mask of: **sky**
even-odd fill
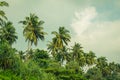
[[[68,45],[73,46],[75,42],[77,42],[81,44],[85,52],[93,51],[98,57],[103,56],[105,56],[108,60],[109,61],[114,61],[120,63],[120,37],[120,0],[33,0],[5,0],[9,3],[9,7],[3,9],[6,13],[6,15],[10,21],[12,21],[16,29],[17,35],[18,35],[18,39],[16,43],[12,46],[20,50],[26,50],[27,48],[27,42],[25,42],[25,38],[23,36],[23,25],[18,23],[18,22],[22,20],[31,13],[35,13],[40,19],[41,20],[45,21],[44,26],[43,24],[44,30],[44,31],[48,33],[49,34],[45,36],[45,41],[39,41],[38,45],[37,47],[33,46],[33,48],[45,49],[47,48],[46,43],[47,45],[48,41],[51,41],[53,36],[51,33],[53,31],[57,31],[60,26],[63,26],[70,31],[71,37],[71,41]]]

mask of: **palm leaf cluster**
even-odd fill
[[[71,38],[69,33],[71,33],[66,29],[64,28],[66,27],[59,27],[59,28],[58,32],[54,31],[51,33],[55,35],[55,38],[54,36],[51,43],[50,41],[48,45],[47,43],[48,49],[50,52],[51,50],[52,55],[55,56],[55,53],[60,51],[57,51],[63,49],[66,44],[67,46],[69,41],[70,43],[70,38]]]
[[[58,32],[54,31],[51,33],[55,35],[54,39],[53,37],[53,42],[57,48],[63,48],[64,44],[67,45],[68,45],[68,42],[70,42],[70,38],[71,38],[69,34],[69,32],[66,28],[65,30],[65,27],[59,27],[59,31]]]
[[[17,40],[18,38],[16,34],[15,29],[11,22],[10,21],[6,22],[4,21],[1,26],[2,26],[0,29],[0,33],[1,41],[4,40],[8,41],[11,46],[14,42],[16,42],[16,38]]]
[[[43,26],[44,21],[40,20],[39,19],[35,14],[30,14],[30,16],[25,18],[25,20],[19,22],[22,23],[24,26],[23,34],[25,37],[26,41],[30,42],[27,44],[31,44],[28,46],[30,46],[34,43],[35,46],[36,44],[37,46],[38,42],[39,39],[44,40],[44,35],[46,34],[43,30],[42,24]]]

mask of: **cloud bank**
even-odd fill
[[[80,11],[77,11],[73,14],[75,14],[75,16],[71,24],[71,26],[75,34],[76,35],[72,37],[72,42],[78,42],[81,43],[85,50],[86,51],[92,50],[93,51],[98,55],[96,56],[107,56],[107,57],[109,61],[114,61],[111,59],[117,60],[115,61],[120,62],[119,58],[120,56],[119,52],[120,52],[119,48],[120,46],[120,38],[119,34],[120,26],[120,20],[110,21],[98,21],[100,20],[96,18],[100,16],[100,13],[98,13],[95,7],[88,7]],[[74,43],[70,43],[72,44]]]

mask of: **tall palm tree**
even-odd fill
[[[86,54],[86,64],[89,66],[95,64],[96,60],[95,57],[96,59],[95,53],[91,51],[88,51],[90,52]]]
[[[55,52],[57,52],[57,48],[54,43],[49,41],[48,45],[47,43],[48,48],[46,48],[50,51],[48,52],[51,52],[52,56],[55,57]]]
[[[55,57],[57,61],[60,61],[61,65],[65,62],[64,61],[67,63],[70,61],[71,57],[70,53],[67,51],[70,49],[65,46],[63,46],[63,48],[59,50],[59,51],[56,55]]]
[[[2,27],[0,29],[0,34],[1,40],[5,40],[8,41],[8,42],[11,46],[15,41],[16,43],[16,39],[18,38],[16,35],[15,29],[11,22],[10,21],[6,22],[4,21],[2,25],[1,24]]]
[[[97,65],[96,66],[101,69],[106,66],[108,65],[107,60],[105,57],[100,57],[98,58],[97,59]]]
[[[63,49],[64,45],[68,45],[68,42],[70,42],[70,38],[71,38],[69,34],[69,31],[63,27],[59,27],[59,31],[58,32],[54,31],[51,33],[55,35],[55,37],[51,40],[53,41],[48,43],[50,44],[47,44],[48,48],[48,49],[51,53],[53,57],[57,56],[57,53],[61,53],[58,51],[61,51]]]
[[[108,77],[108,74],[109,76],[111,72],[109,66],[107,62],[107,59],[104,57],[99,57],[97,60],[97,65],[96,65],[102,72],[103,77]]]
[[[84,47],[80,47],[82,46],[78,43],[75,43],[73,47],[72,48],[72,60],[77,61],[81,67],[85,65],[85,58],[84,53],[82,49]]]
[[[63,48],[63,49],[60,50],[60,53],[62,57],[61,58],[62,63],[65,59],[68,63],[70,61],[71,57],[70,53],[68,52],[69,50],[70,49],[65,46]]]
[[[30,16],[25,18],[25,20],[19,22],[22,23],[24,26],[23,34],[26,40],[27,42],[28,40],[28,50],[30,50],[32,44],[34,43],[35,46],[37,46],[39,38],[40,39],[43,41],[44,39],[44,35],[46,34],[48,34],[43,31],[43,27],[40,25],[43,25],[44,21],[40,20],[39,19],[35,14],[30,14]]]
[[[69,34],[69,32],[66,28],[65,30],[65,27],[59,27],[59,31],[58,32],[54,31],[51,33],[55,35],[54,39],[53,37],[53,43],[56,45],[54,46],[60,49],[62,49],[65,43],[65,45],[68,45],[68,42],[70,42],[70,38],[71,38]]]

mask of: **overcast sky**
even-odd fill
[[[41,20],[45,21],[44,28],[44,32],[45,30],[48,34],[48,35],[44,37],[46,38],[45,41],[39,41],[37,48],[43,49],[47,49],[46,48],[47,41],[51,41],[52,37],[51,32],[55,30],[56,31],[57,31],[59,26],[65,26],[71,33],[71,37],[72,37],[70,45],[72,46],[75,42],[79,42],[84,48],[85,52],[87,52],[91,50],[96,53],[97,56],[106,56],[109,61],[113,61],[120,62],[120,37],[120,0],[6,0],[9,4],[10,5],[9,7],[4,9],[9,20],[12,21],[17,31],[18,37],[19,37],[16,44],[13,46],[19,50],[26,50],[27,48],[27,41],[25,44],[25,39],[22,32],[23,28],[21,24],[18,24],[19,21],[24,19],[25,16],[29,16],[30,13],[35,13],[40,19]],[[33,48],[36,48],[34,45]]]

